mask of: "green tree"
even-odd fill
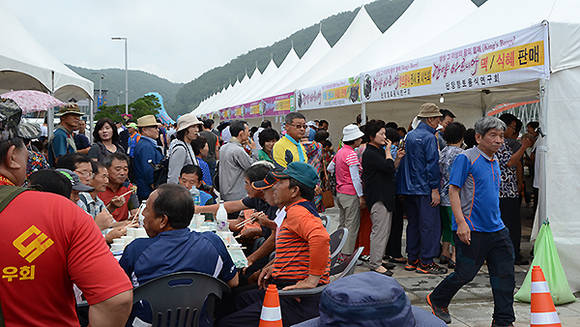
[[[155,96],[150,95],[142,97],[129,104],[129,112],[133,117],[135,119],[145,115],[157,115],[161,106],[158,100]],[[122,121],[122,116],[125,112],[125,104],[119,105],[110,106],[104,105],[98,108],[98,110],[94,118],[96,120],[103,118],[109,118],[115,121]]]

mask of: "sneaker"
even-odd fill
[[[447,268],[442,267],[433,262],[434,263],[428,264],[426,265],[421,263],[417,266],[416,271],[417,273],[428,274],[446,274],[448,270],[447,269]]]
[[[430,299],[431,293],[429,293],[426,298],[427,303],[431,309],[432,313],[437,317],[442,320],[447,324],[451,324],[451,318],[449,313],[448,308],[438,307],[432,304],[432,303]]]
[[[347,255],[340,253],[337,258],[335,264],[336,265],[338,265],[344,262],[348,257]]]
[[[361,255],[360,258],[361,261],[368,262],[370,260],[370,256],[368,255]]]
[[[403,268],[407,271],[411,271],[416,270],[419,263],[419,260],[417,259],[413,261],[408,261],[407,265]]]

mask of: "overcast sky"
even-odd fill
[[[311,25],[333,14],[353,9],[372,0],[297,0],[291,1],[269,0],[157,1],[149,0],[90,0],[64,1],[28,0],[24,1],[0,0],[0,6],[15,15],[39,43],[64,63],[89,68],[124,68],[123,41],[112,41],[111,36],[124,36],[128,37],[129,69],[143,70],[176,82],[188,82],[211,68],[225,64],[237,56],[257,47],[268,46],[300,29]],[[9,32],[9,27],[5,26],[5,32]]]

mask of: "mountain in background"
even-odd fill
[[[350,11],[342,12],[324,19],[319,23],[300,30],[268,47],[257,48],[235,58],[224,66],[213,68],[182,87],[176,96],[175,108],[181,112],[188,112],[194,109],[204,99],[218,92],[228,84],[234,84],[236,78],[241,81],[245,75],[253,73],[257,63],[258,69],[263,72],[272,57],[278,67],[285,58],[293,44],[298,56],[302,57],[320,30],[331,46],[337,42],[347,29],[360,9],[360,7]],[[382,33],[395,22],[398,18],[411,4],[413,0],[377,0],[365,6],[369,14]]]
[[[171,113],[175,114],[174,105],[176,94],[183,85],[183,83],[174,83],[168,80],[149,73],[137,70],[128,70],[129,90],[129,103],[131,103],[145,94],[151,92],[158,92],[163,96],[166,109]],[[125,88],[125,71],[122,69],[90,69],[67,65],[72,70],[83,77],[92,81],[96,92],[98,92],[100,74],[104,75],[102,82],[102,89],[107,90],[107,94],[104,98],[106,99],[108,105],[116,105],[118,100],[120,104],[124,104],[125,97],[123,93]]]
[[[278,67],[283,61],[293,45],[298,56],[302,57],[320,30],[331,46],[335,44],[345,32],[360,9],[360,7],[354,10],[340,13],[324,19],[319,23],[302,29],[268,47],[257,48],[235,58],[225,65],[211,69],[186,84],[175,83],[146,72],[133,70],[129,70],[129,101],[132,102],[146,93],[157,91],[164,97],[165,105],[168,114],[174,118],[181,114],[192,111],[200,102],[223,89],[226,85],[234,83],[236,79],[241,81],[246,74],[252,74],[257,64],[258,69],[263,72],[272,57]],[[382,33],[389,28],[410,5],[414,0],[378,0],[365,5],[367,11]],[[105,75],[103,82],[103,88],[109,91],[107,99],[109,104],[117,104],[117,95],[124,90],[124,70],[118,69],[106,69],[98,70],[76,67],[68,65],[73,71],[95,83],[95,89],[98,89],[98,76],[92,73],[101,73]],[[480,6],[488,0],[471,0],[475,5]],[[124,103],[124,96],[120,95],[120,104]]]

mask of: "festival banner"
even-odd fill
[[[294,92],[290,92],[276,96],[262,99],[260,105],[263,116],[272,116],[285,115],[296,110],[295,103],[295,96]]]
[[[243,109],[244,107],[243,116],[245,118],[254,118],[261,117],[263,112],[262,110],[261,101],[259,100],[257,101],[252,102],[242,105]]]
[[[355,104],[360,103],[361,99],[360,92],[360,79],[358,76],[314,87],[303,89],[297,91],[297,110],[303,110],[314,109]]]
[[[547,25],[541,24],[529,28],[434,55],[379,69],[362,74],[363,93],[364,101],[383,101],[387,100],[474,90],[531,81],[549,77],[548,34]]]

